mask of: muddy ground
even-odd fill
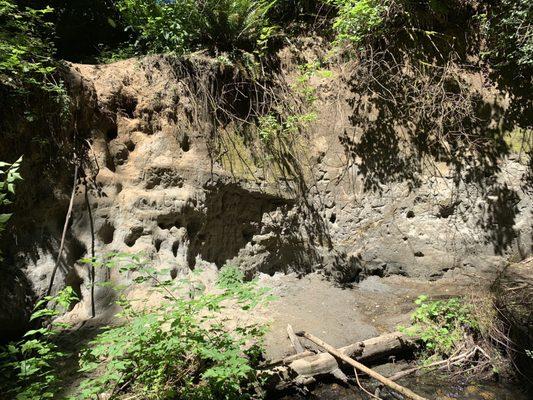
[[[414,301],[420,294],[426,294],[432,297],[445,297],[477,292],[485,290],[489,282],[489,277],[458,275],[431,282],[399,276],[382,277],[372,276],[358,283],[347,286],[338,285],[326,279],[317,272],[300,278],[293,274],[286,275],[276,274],[272,277],[263,275],[260,279],[261,285],[272,288],[272,293],[279,298],[268,306],[267,314],[270,320],[270,329],[266,338],[267,358],[275,359],[290,354],[292,350],[286,332],[287,324],[291,324],[296,331],[305,330],[318,336],[327,342],[338,347],[396,330],[399,325],[409,326],[411,313],[415,307]]]
[[[396,330],[399,325],[410,325],[410,316],[415,307],[414,301],[421,293],[436,298],[444,298],[452,296],[481,297],[489,295],[491,286],[501,272],[493,271],[482,276],[463,273],[450,273],[447,277],[434,281],[428,281],[395,275],[388,277],[372,276],[358,283],[343,285],[336,283],[319,273],[313,273],[300,277],[295,274],[278,273],[273,276],[262,274],[258,277],[258,286],[269,288],[275,299],[266,305],[244,314],[230,308],[231,324],[238,325],[254,322],[266,323],[270,326],[265,339],[265,359],[274,360],[295,353],[286,334],[287,324],[291,324],[296,331],[303,330],[310,332],[336,347],[340,347]],[[522,393],[522,386],[504,383],[462,381],[448,377],[413,377],[404,378],[400,383],[409,387],[432,399],[453,399],[489,400],[503,399],[524,400],[529,398]],[[75,327],[64,339],[67,349],[74,353],[96,335],[102,326],[116,322],[112,308],[93,319],[87,318],[82,307],[77,307],[64,318]],[[269,398],[290,399],[364,399],[354,387],[341,385],[331,377],[325,377],[314,386],[282,393],[272,393]],[[387,364],[372,367],[387,377],[409,366],[408,361],[392,358]],[[72,393],[79,380],[75,358],[71,358],[65,367],[66,379],[72,383],[66,393]],[[209,291],[213,286],[218,274],[217,268],[207,268],[200,274],[195,274],[195,279],[201,280]],[[145,304],[158,301],[140,288],[135,288],[131,294],[145,298]],[[372,389],[373,382],[364,379],[364,385]],[[304,345],[311,347],[310,343],[303,341]]]

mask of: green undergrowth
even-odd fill
[[[76,299],[72,288],[68,287],[55,296],[44,297],[37,304],[31,318],[37,327],[27,332],[20,341],[10,343],[0,348],[0,391],[15,400],[27,400],[60,398],[65,386],[61,369],[67,357],[79,357],[79,372],[83,379],[76,389],[69,389],[70,399],[120,399],[124,398],[153,399],[190,399],[207,400],[254,399],[262,397],[261,380],[257,376],[255,367],[262,357],[262,339],[267,327],[252,318],[229,329],[229,324],[240,314],[253,313],[256,308],[272,299],[266,288],[259,288],[255,281],[245,281],[242,271],[232,266],[226,266],[221,269],[214,287],[209,289],[197,278],[198,270],[192,278],[171,280],[164,278],[169,276],[169,271],[155,270],[142,255],[120,254],[109,254],[101,260],[83,259],[84,263],[99,268],[113,269],[122,274],[128,274],[136,285],[147,288],[140,299],[128,295],[128,287],[104,282],[99,285],[114,289],[118,296],[117,304],[122,308],[115,318],[118,324],[106,327],[77,353],[67,354],[58,347],[57,337],[70,327],[55,318],[65,312]],[[146,298],[157,299],[154,306],[146,306]]]
[[[133,274],[135,283],[151,283],[153,292],[161,297],[161,303],[153,307],[144,307],[142,299],[131,299],[123,291],[118,302],[122,310],[117,316],[124,324],[107,328],[94,339],[81,354],[80,369],[87,377],[81,384],[76,399],[94,399],[105,392],[113,399],[128,394],[145,399],[243,399],[256,397],[260,383],[256,377],[254,367],[262,353],[262,339],[266,326],[253,322],[228,329],[225,322],[235,312],[248,312],[269,299],[265,289],[258,289],[255,282],[245,282],[243,275],[236,267],[227,266],[222,268],[214,291],[206,291],[205,286],[192,280],[162,280],[161,275],[169,276],[168,271],[157,271],[150,267],[142,257],[118,254],[100,261],[83,260],[99,268],[118,268],[121,272]]]
[[[136,33],[136,40],[132,45],[140,51],[183,53],[207,48],[215,52],[237,50],[250,52],[263,50],[269,37],[276,28],[269,22],[269,12],[276,4],[278,0],[206,0],[202,1],[190,0],[177,1],[141,0],[119,0],[117,6],[128,27]]]
[[[15,194],[15,186],[16,182],[22,180],[22,178],[19,172],[20,165],[22,161],[22,157],[21,157],[12,164],[0,161],[0,236],[6,228],[7,223],[13,214],[9,213],[6,213],[7,207],[12,204],[12,198]],[[2,260],[0,251],[0,261]]]
[[[411,317],[412,325],[408,327],[399,327],[400,331],[404,332],[419,342],[417,358],[424,370],[428,371],[434,368],[446,368],[454,371],[453,377],[461,374],[464,379],[474,378],[479,379],[512,379],[517,377],[517,366],[513,360],[516,354],[524,354],[524,349],[515,348],[516,345],[509,336],[508,328],[502,318],[501,310],[495,307],[495,298],[488,294],[478,294],[463,298],[457,297],[434,300],[425,295],[419,296],[415,302],[417,307]]]
[[[61,83],[54,80],[53,75],[58,63],[54,59],[54,46],[52,41],[54,26],[47,18],[54,10],[49,6],[43,5],[39,8],[34,8],[20,5],[14,0],[0,0],[0,88],[4,86],[19,94],[35,88],[49,92],[62,93],[63,89]]]
[[[475,316],[473,308],[462,299],[458,298],[452,298],[445,300],[431,300],[427,295],[420,295],[415,302],[417,307],[411,318],[413,324],[409,327],[400,327],[400,330],[420,340],[422,344],[422,348],[420,356],[423,363],[427,363],[438,360],[450,357],[464,342],[466,338],[480,334],[480,326],[479,322]]]
[[[334,5],[338,9],[338,13],[332,25],[337,34],[334,44],[341,45],[346,42],[358,45],[369,35],[378,35],[383,33],[382,29],[384,21],[384,16],[391,2],[383,0],[328,0],[329,3]]]
[[[25,333],[22,339],[0,347],[0,392],[7,398],[22,400],[49,399],[53,398],[61,386],[59,370],[60,363],[68,355],[61,351],[55,342],[56,337],[69,325],[51,319],[65,312],[77,298],[72,288],[68,287],[54,296],[46,296],[37,302],[30,319],[37,327]]]

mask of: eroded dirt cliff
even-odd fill
[[[341,283],[357,282],[365,277],[397,275],[430,280],[462,274],[481,274],[494,271],[511,259],[523,259],[532,252],[531,189],[527,182],[528,165],[522,156],[508,152],[500,154],[495,169],[479,163],[453,165],[426,154],[417,159],[400,127],[395,140],[375,129],[370,136],[354,120],[354,115],[374,123],[381,115],[370,107],[365,114],[353,104],[359,99],[350,87],[354,71],[346,64],[331,65],[331,74],[313,74],[308,83],[318,93],[313,108],[316,118],[291,142],[289,166],[282,165],[288,160],[271,160],[243,126],[257,121],[251,98],[259,93],[245,73],[218,60],[196,57],[181,60],[170,57],[153,56],[105,65],[69,65],[69,86],[78,96],[74,98],[75,115],[84,116],[72,128],[85,149],[66,244],[54,286],[74,285],[82,296],[79,308],[90,314],[88,267],[76,261],[94,251],[98,255],[121,251],[145,253],[158,269],[169,269],[173,278],[201,266],[234,264],[246,270],[249,277],[257,273],[294,272],[299,275],[319,270]],[[58,253],[62,225],[69,195],[68,184],[62,183],[56,194],[62,199],[45,220],[39,219],[25,240],[34,242],[32,255],[14,245],[9,250],[16,267],[23,272],[32,296],[42,296],[46,292]],[[304,51],[284,50],[275,79],[289,86],[298,80],[298,65],[316,57],[316,49],[303,47]],[[506,106],[495,90],[483,87],[483,76],[470,76],[472,91],[479,90],[488,105]],[[95,300],[98,314],[108,309],[113,300],[111,290],[97,287]],[[124,279],[108,270],[98,270],[95,281],[115,280],[124,283]],[[72,166],[64,165],[65,183],[72,179]],[[25,210],[17,221],[30,219],[32,210]],[[497,125],[497,113],[488,119]]]

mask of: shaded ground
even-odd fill
[[[287,324],[291,324],[295,330],[306,330],[318,336],[327,342],[338,347],[396,330],[398,325],[409,325],[411,312],[415,309],[414,300],[423,293],[432,297],[467,296],[471,294],[482,294],[495,279],[496,270],[489,276],[481,277],[459,273],[431,282],[399,276],[382,277],[372,276],[352,286],[339,286],[316,272],[300,278],[294,274],[259,275],[259,285],[269,287],[276,299],[267,306],[244,314],[230,308],[227,312],[231,313],[232,324],[239,325],[244,323],[269,321],[270,327],[266,337],[266,359],[276,359],[294,353],[286,334]],[[458,398],[471,400],[484,399],[527,399],[521,393],[520,388],[486,384],[481,385],[444,382],[437,383],[433,378],[412,378],[402,383],[429,398],[442,399]],[[343,387],[333,381],[316,386],[310,392],[286,394],[282,399],[362,399],[361,394],[348,387]],[[99,327],[113,321],[113,313],[101,314],[97,319],[78,324],[72,334],[65,337],[65,346],[75,354],[78,347],[85,345],[98,331]],[[77,360],[73,358],[65,366],[65,377],[72,382],[66,393],[70,392],[77,384],[79,377],[76,372]],[[209,288],[217,278],[217,269],[205,269],[198,277]],[[396,364],[387,364],[377,368],[387,377],[403,367],[399,360]],[[146,297],[147,302],[152,301],[146,293],[136,293]],[[74,311],[70,317],[83,317]],[[364,385],[371,387],[372,383],[367,381]]]
[[[497,383],[485,383],[481,384],[471,383],[463,383],[459,382],[451,384],[446,377],[426,376],[422,377],[409,379],[398,381],[403,385],[415,389],[417,393],[430,399],[447,400],[457,399],[468,400],[527,400],[530,398],[523,392],[521,387],[516,385]],[[365,400],[371,398],[354,389],[355,388],[342,386],[336,383],[319,384],[311,393],[291,394],[287,394],[278,398],[278,400],[298,400],[302,399],[317,400]],[[375,386],[370,381],[363,380],[362,383],[366,388],[373,392]],[[397,398],[387,394],[381,394],[383,400],[396,399]]]
[[[482,287],[490,281],[477,277],[458,275],[431,282],[398,276],[382,278],[373,276],[351,287],[341,287],[325,279],[320,274],[310,274],[300,278],[293,274],[287,275],[276,274],[272,277],[268,276],[261,276],[261,284],[272,288],[273,294],[279,298],[268,307],[267,316],[271,322],[271,327],[266,339],[267,358],[275,359],[293,352],[286,334],[286,324],[291,324],[295,330],[306,330],[320,337],[327,342],[338,347],[396,330],[397,325],[409,325],[410,313],[415,309],[414,301],[420,294],[427,294],[433,297],[442,297],[472,293],[476,286]]]
[[[493,270],[489,275],[481,276],[457,273],[436,281],[431,282],[398,276],[382,278],[373,276],[351,287],[339,287],[317,274],[310,274],[300,279],[293,275],[276,275],[272,277],[262,277],[261,284],[271,287],[279,299],[269,306],[269,316],[272,321],[266,342],[268,358],[277,358],[294,352],[286,335],[286,324],[291,323],[295,330],[307,330],[337,347],[395,330],[397,326],[409,324],[410,314],[415,308],[414,300],[423,293],[434,297],[481,295],[487,293],[498,272]],[[430,399],[505,400],[525,400],[530,398],[523,385],[500,382],[462,382],[458,376],[452,381],[450,376],[423,375],[403,378],[399,383]],[[307,399],[369,399],[358,390],[330,381],[321,383],[307,391],[295,391],[281,395],[276,398],[284,400]],[[402,369],[400,361],[398,364],[388,364],[375,368],[387,376],[392,374],[387,369]],[[375,383],[363,379],[363,385],[373,393]],[[391,395],[382,393],[381,399],[395,399]]]

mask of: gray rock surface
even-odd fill
[[[178,64],[164,57],[149,57],[143,60],[128,60],[101,66],[71,65],[72,73],[80,78],[86,95],[78,107],[94,109],[93,115],[84,125],[90,147],[84,173],[88,185],[96,254],[115,252],[142,252],[160,269],[169,269],[173,277],[184,274],[200,263],[221,266],[227,263],[239,265],[249,275],[282,272],[300,275],[319,270],[342,283],[356,282],[366,277],[399,275],[432,280],[458,272],[481,272],[504,265],[508,259],[521,259],[532,253],[531,188],[523,183],[529,167],[516,157],[502,157],[499,170],[490,181],[476,182],[463,179],[458,182],[450,166],[435,162],[434,169],[422,170],[416,187],[407,179],[388,179],[368,189],[369,166],[352,159],[341,139],[349,124],[348,94],[341,91],[336,101],[329,101],[333,83],[317,82],[325,95],[318,100],[318,120],[305,134],[305,165],[304,192],[297,194],[289,181],[269,179],[256,167],[253,179],[241,171],[237,172],[212,154],[216,135],[227,134],[233,126],[218,131],[210,114],[202,110],[201,96],[194,92],[199,82],[222,78],[217,73],[219,66],[204,60]],[[81,182],[75,198],[73,218],[55,289],[71,283],[82,294],[82,303],[88,313],[88,268],[75,260],[90,254],[93,241],[90,217]],[[44,293],[54,266],[63,220],[55,215],[50,244],[45,246],[39,236],[33,236],[38,250],[33,258],[21,251],[17,259],[36,297]],[[97,288],[96,299],[98,312],[108,309],[113,299],[108,289]],[[108,270],[98,270],[97,280],[112,280],[122,283],[132,283]],[[388,287],[370,280],[363,284],[362,291],[385,293]],[[353,336],[362,338],[376,334],[372,326],[358,324]],[[305,296],[304,292],[281,295]]]

